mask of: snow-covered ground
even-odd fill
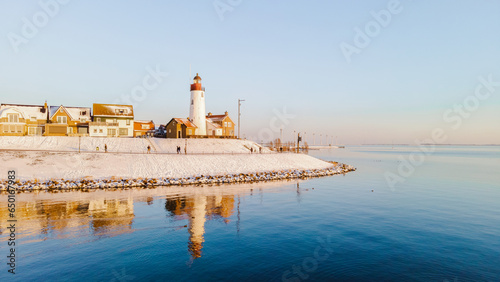
[[[81,138],[81,153],[78,153],[78,138],[66,137],[0,137],[0,179],[7,179],[7,170],[15,169],[18,180],[45,180],[53,178],[60,179],[75,179],[90,178],[97,179],[117,177],[122,178],[156,178],[160,177],[177,178],[205,175],[218,175],[293,170],[325,169],[333,166],[332,164],[304,154],[282,153],[284,154],[272,153],[264,148],[262,154],[256,153],[250,154],[249,148],[253,148],[257,153],[259,145],[251,141],[241,140],[195,139],[187,140],[187,155],[167,154],[165,153],[175,153],[177,146],[181,146],[184,151],[185,140],[166,139],[118,138]],[[147,144],[153,144],[157,153],[145,154]],[[104,143],[108,146],[108,153],[103,152]],[[100,146],[100,151],[96,151],[96,146]]]
[[[231,139],[176,139],[154,138],[121,138],[77,137],[63,137],[51,136],[47,137],[31,136],[25,136],[21,137],[15,136],[0,136],[0,150],[4,149],[27,150],[38,150],[78,152],[79,147],[81,152],[96,152],[99,147],[99,152],[103,151],[106,144],[109,152],[145,153],[149,144],[153,153],[175,153],[177,146],[181,147],[183,154],[186,147],[187,153],[249,153],[252,147],[256,153],[261,146],[251,141]],[[269,152],[269,150],[263,147],[262,152]]]

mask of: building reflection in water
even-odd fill
[[[41,199],[34,194],[22,196],[26,197],[16,203],[17,228],[17,239],[22,239],[24,243],[41,241],[49,239],[81,238],[88,236],[100,238],[116,236],[134,231],[134,203],[143,203],[148,206],[156,204],[155,199],[152,195],[143,196],[120,195],[110,192],[103,195],[98,195],[90,193],[42,194]],[[165,195],[165,207],[169,215],[175,220],[188,220],[187,228],[189,235],[187,248],[193,259],[201,257],[204,240],[206,220],[215,220],[228,224],[235,208],[235,194],[202,194],[196,193],[173,193]],[[7,240],[7,229],[8,208],[0,203],[0,242]],[[239,220],[236,224],[239,230]],[[239,211],[237,217],[239,219]]]
[[[54,238],[60,239],[84,235],[90,231],[92,236],[104,236],[108,237],[131,232],[134,215],[134,202],[132,197],[118,199],[105,199],[105,198],[74,201],[39,200],[16,203],[16,211],[18,231],[18,239],[28,238],[28,242],[39,241]],[[3,223],[7,222],[8,216],[7,208],[0,209],[0,217]],[[5,226],[0,226],[2,234],[5,230]],[[6,240],[2,235],[0,242]]]
[[[126,199],[103,200],[105,199],[90,201],[88,212],[91,219],[91,227],[94,235],[101,236],[101,235],[110,236],[131,232],[134,215],[134,210],[133,199],[130,197]]]
[[[221,220],[226,223],[230,222],[230,218],[233,213],[235,201],[234,195],[224,195],[208,196],[202,195],[182,196],[178,195],[173,197],[167,197],[165,207],[169,214],[177,220],[186,219],[188,220],[188,228],[189,236],[188,249],[193,259],[201,257],[204,239],[205,229],[205,224],[207,219],[212,220]]]

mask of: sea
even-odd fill
[[[500,281],[500,146],[384,146],[380,145],[310,150],[309,155],[329,161],[336,161],[354,166],[358,170],[346,174],[318,178],[260,183],[83,191],[20,193],[16,195],[15,231],[9,230],[8,196],[0,194],[0,258],[0,281],[451,281]],[[15,246],[7,245],[14,240]]]

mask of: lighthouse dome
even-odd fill
[[[198,73],[197,73],[193,80],[196,82],[194,83],[201,83],[201,79],[202,80]]]

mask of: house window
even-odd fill
[[[36,117],[34,116],[32,116],[30,117],[31,121],[36,121]]]
[[[108,128],[107,133],[108,136],[116,136],[116,129],[114,129]]]
[[[120,136],[124,136],[128,135],[128,128],[119,128],[119,134]]]
[[[127,118],[126,123],[127,126],[130,125],[130,119],[128,119]]]
[[[125,109],[115,109],[115,113],[118,114],[126,114],[127,112],[127,110]]]
[[[80,118],[80,122],[85,122],[88,120],[85,118]]]
[[[171,129],[169,129],[168,132],[171,133]]]
[[[37,127],[29,127],[28,130],[28,135],[41,135],[41,128]]]
[[[224,122],[224,127],[228,127],[228,123],[226,122]]]
[[[19,115],[17,114],[8,114],[8,122],[11,123],[18,123],[19,121]]]
[[[96,122],[101,122],[101,118],[96,118]]]
[[[7,126],[9,125],[4,125],[4,132],[9,132],[10,129],[10,133],[21,133],[22,131],[22,126],[13,125]]]
[[[65,116],[58,116],[57,119],[57,123],[64,124],[68,123],[67,122],[67,117]]]
[[[93,132],[96,133],[97,133],[97,129],[94,129]]]
[[[99,129],[99,133],[103,133],[103,129]]]
[[[86,115],[86,111],[80,111],[80,115],[85,116]]]
[[[190,128],[188,131],[189,136],[190,134],[191,136],[191,132],[192,132]]]
[[[68,127],[68,132],[66,133],[70,134],[73,134],[73,128],[72,127]]]

